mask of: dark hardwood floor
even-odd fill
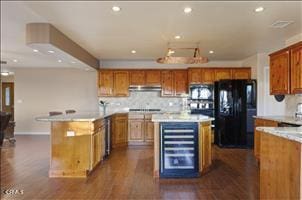
[[[93,172],[90,177],[86,179],[68,178],[48,178],[49,158],[49,136],[17,136],[17,142],[15,147],[5,147],[1,149],[1,199],[258,199],[259,195],[259,171],[252,150],[240,149],[221,149],[214,146],[213,156],[214,160],[213,165],[210,171],[199,178],[193,179],[155,179],[152,177],[153,173],[153,149],[149,147],[135,147],[114,150],[108,159]],[[4,189],[10,189],[23,190],[24,194],[6,195],[2,194]]]

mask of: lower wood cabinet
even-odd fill
[[[257,127],[265,126],[266,127],[276,127],[278,126],[278,122],[270,120],[263,119],[257,118],[255,120],[254,127],[255,125],[254,132],[254,155],[256,159],[256,160],[260,161],[260,148],[261,132],[257,131],[256,128]]]
[[[144,140],[144,119],[140,120],[130,119],[128,122],[128,138],[129,142],[134,142],[132,141],[139,142],[143,142]]]
[[[112,148],[127,146],[128,144],[128,114],[116,114],[112,116],[112,122],[111,140]]]
[[[212,163],[212,140],[211,123],[209,122],[205,122],[198,125],[200,126],[199,131],[200,131],[199,136],[199,145],[201,149],[202,155],[198,158],[200,158],[200,163],[202,171],[203,173]]]
[[[150,120],[145,120],[145,138],[144,138],[146,142],[153,142],[154,140],[154,123]]]
[[[151,115],[145,114],[146,115],[141,114],[137,115],[129,116],[128,125],[128,144],[131,145],[138,145],[153,144],[154,136],[154,124],[151,120]]]

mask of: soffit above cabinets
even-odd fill
[[[66,36],[52,25],[48,23],[30,23],[26,25],[26,44],[31,47],[34,51],[38,51],[42,53],[47,54],[55,58],[59,62],[70,62],[76,65],[77,64],[91,67],[95,69],[99,69],[99,60],[93,56],[87,51]]]

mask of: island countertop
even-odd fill
[[[99,112],[81,112],[79,113],[65,114],[50,116],[42,116],[34,118],[38,121],[47,122],[65,122],[72,121],[76,122],[87,121],[93,121],[111,116],[112,115],[117,114],[117,112],[110,112],[110,113],[103,114]],[[118,112],[119,113],[126,113],[124,112]]]
[[[296,141],[302,143],[302,127],[257,127],[256,129],[257,131],[261,131],[267,133],[284,138],[289,140]]]
[[[302,127],[302,120],[300,120],[292,116],[254,116],[254,118],[257,118],[262,119],[275,121],[280,122],[288,123],[292,124],[301,125]]]
[[[163,114],[156,114],[152,115],[152,122],[203,122],[212,121],[215,119],[204,115],[197,115],[189,114],[185,116],[181,114],[173,114],[165,113]]]

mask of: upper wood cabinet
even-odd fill
[[[210,83],[214,83],[215,79],[215,69],[211,68],[203,68],[201,71],[201,82],[205,84]]]
[[[145,84],[149,86],[156,85],[161,85],[161,71],[159,70],[145,70]]]
[[[288,94],[290,93],[289,82],[290,64],[289,59],[289,50],[284,50],[286,51],[281,51],[270,56],[270,93],[273,95],[284,94]]]
[[[111,70],[101,70],[99,74],[99,96],[113,96],[113,86],[114,86],[113,82],[114,80],[113,75],[113,71]]]
[[[201,75],[202,77],[201,69],[199,68],[192,68],[188,69],[188,82],[191,84],[200,84],[201,82]]]
[[[145,85],[145,71],[141,70],[132,70],[134,71],[130,71],[130,85]]]
[[[291,57],[291,93],[294,94],[301,94],[302,92],[302,44],[292,48],[290,51]]]
[[[215,69],[215,81],[227,79],[232,79],[232,69],[226,68],[222,68],[220,69]]]
[[[118,96],[116,97],[124,96],[128,96],[129,94],[128,87],[129,89],[129,75],[128,71],[112,70],[100,70],[99,75],[99,96]]]
[[[114,96],[129,96],[129,75],[128,71],[114,71]]]
[[[184,93],[188,93],[188,83],[187,70],[176,70],[173,72],[174,86],[174,94],[175,96],[179,96]]]
[[[162,84],[161,83],[162,89],[162,96],[179,96],[184,93],[187,93],[188,91],[188,81],[187,70],[163,70],[161,74]]]
[[[301,62],[302,56],[302,41],[292,45],[288,47],[278,51],[270,54],[270,95],[285,94],[302,94],[302,66]]]
[[[232,68],[232,79],[251,79],[251,68],[237,68],[239,69],[234,68],[233,70]]]
[[[174,94],[174,86],[173,82],[174,84],[173,77],[173,71],[169,70],[165,70],[161,72],[161,84],[162,88],[161,93],[162,96],[173,96]]]

